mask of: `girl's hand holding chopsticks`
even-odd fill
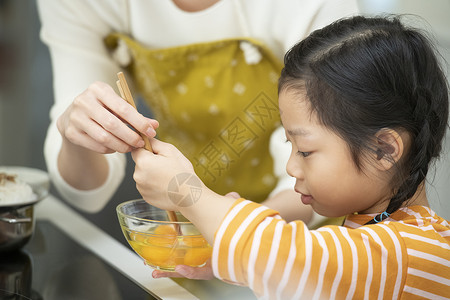
[[[133,177],[136,182],[136,186],[140,194],[147,202],[160,208],[171,211],[176,211],[180,209],[169,197],[168,190],[169,182],[179,174],[190,174],[196,177],[194,169],[190,161],[173,145],[156,139],[149,139],[154,153],[143,149],[136,149],[131,152],[135,164],[135,169]],[[180,191],[180,193],[189,193],[189,191]]]
[[[63,138],[64,143],[68,142],[85,148],[98,153],[129,152],[135,148],[143,147],[145,143],[143,139],[138,132],[150,138],[156,135],[155,129],[159,126],[157,121],[143,116],[130,104],[117,94],[111,86],[102,82],[97,82],[90,85],[85,91],[75,98],[73,102],[59,118],[57,122],[57,126]]]

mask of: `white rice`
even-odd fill
[[[33,193],[32,189],[30,185],[22,181],[17,178],[14,179],[16,180],[12,181],[7,180],[0,185],[0,206],[10,205],[14,205],[33,201],[37,199],[37,195]]]

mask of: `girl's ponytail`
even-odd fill
[[[409,131],[412,137],[411,141],[410,150],[408,154],[406,168],[402,168],[408,171],[386,209],[386,214],[376,216],[369,224],[379,222],[397,210],[407,201],[411,199],[419,188],[423,188],[422,184],[427,176],[430,164],[435,158],[438,158],[442,148],[442,141],[444,137],[447,126],[448,110],[448,89],[441,87],[446,87],[447,83],[444,75],[439,66],[438,62],[433,54],[434,52],[426,38],[421,34],[415,31],[407,30],[405,35],[408,37],[408,42],[414,64],[411,74],[411,94],[404,97],[410,97],[408,102],[411,106],[411,127]],[[428,76],[433,73],[436,76]]]

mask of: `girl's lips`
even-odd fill
[[[303,204],[307,205],[312,203],[313,199],[313,197],[309,195],[305,195],[301,194],[301,200]]]
[[[307,205],[312,203],[313,199],[314,198],[310,195],[307,195],[300,192],[299,190],[295,189],[294,190],[301,195],[301,200],[303,204]]]

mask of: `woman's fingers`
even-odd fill
[[[153,129],[157,129],[159,126],[159,122],[157,120],[148,118],[147,119],[150,123],[152,125]]]
[[[129,127],[117,117],[108,110],[100,106],[90,112],[90,118],[102,127],[103,132],[96,130],[94,131],[92,127],[87,128],[86,132],[96,139],[101,143],[109,147],[113,147],[114,144],[117,145],[119,140],[128,145],[134,147],[142,147],[144,144],[142,139],[139,134]]]
[[[130,125],[135,129],[149,136],[153,134],[153,127],[151,122],[149,122],[149,119],[145,117],[137,111],[134,107],[119,96],[115,92],[110,86],[104,83],[98,82],[98,83],[91,85],[90,88],[98,97],[99,101],[121,119]],[[113,131],[117,124],[114,119],[108,119],[109,123],[105,124],[108,128],[112,128]]]
[[[69,120],[66,125],[65,136],[72,142],[78,144],[77,141],[82,137],[78,138],[78,134],[87,135],[99,144],[109,150],[100,150],[99,152],[103,153],[116,151],[124,153],[132,150],[132,146],[137,147],[143,146],[144,142],[138,135],[121,122],[118,122],[133,134],[137,136],[137,142],[131,145],[125,142],[101,125],[98,120],[98,111],[106,111],[97,101],[91,101],[90,110],[85,106],[86,101],[77,101],[74,105],[69,116]],[[80,144],[84,146],[88,149],[88,145]],[[109,112],[108,114],[112,116]]]
[[[75,127],[71,127],[66,130],[66,138],[72,143],[76,145],[78,145],[95,152],[105,154],[112,153],[116,151],[111,149],[110,149],[99,143],[88,135],[86,133],[78,131]]]
[[[205,280],[209,280],[214,278],[212,267],[209,265],[202,267],[192,267],[184,265],[177,265],[175,269],[176,272],[184,277],[191,279]]]
[[[142,147],[141,136],[124,123],[129,124],[138,130],[140,130],[135,124],[139,122],[148,124],[144,130],[148,130],[151,126],[147,119],[137,112],[135,108],[120,97],[118,96],[110,86],[104,83],[98,82],[99,83],[92,84],[84,94],[78,104],[82,110],[86,111],[91,118],[108,132],[133,147]]]
[[[86,134],[98,143],[106,148],[116,152],[125,153],[129,152],[135,147],[144,147],[144,141],[138,136],[136,141],[130,147],[130,144],[123,141],[119,138],[112,134],[110,131],[106,130],[101,126],[93,124],[95,125],[86,128]]]
[[[159,123],[155,120],[147,118],[138,113],[134,107],[118,96],[110,86],[104,83],[96,82],[81,94],[75,98],[72,103],[58,120],[58,128],[63,136],[73,143],[100,153],[108,153],[116,151],[124,153],[130,151],[134,148],[139,148],[144,146],[144,142],[140,135],[127,125],[129,124],[150,137],[154,137],[156,133],[154,129],[158,127]]]
[[[201,280],[209,280],[214,278],[212,268],[209,260],[206,265],[202,267],[192,267],[185,265],[177,265],[175,268],[175,272],[167,272],[159,270],[154,270],[152,273],[152,277],[155,278],[171,277],[174,278],[185,278]]]

